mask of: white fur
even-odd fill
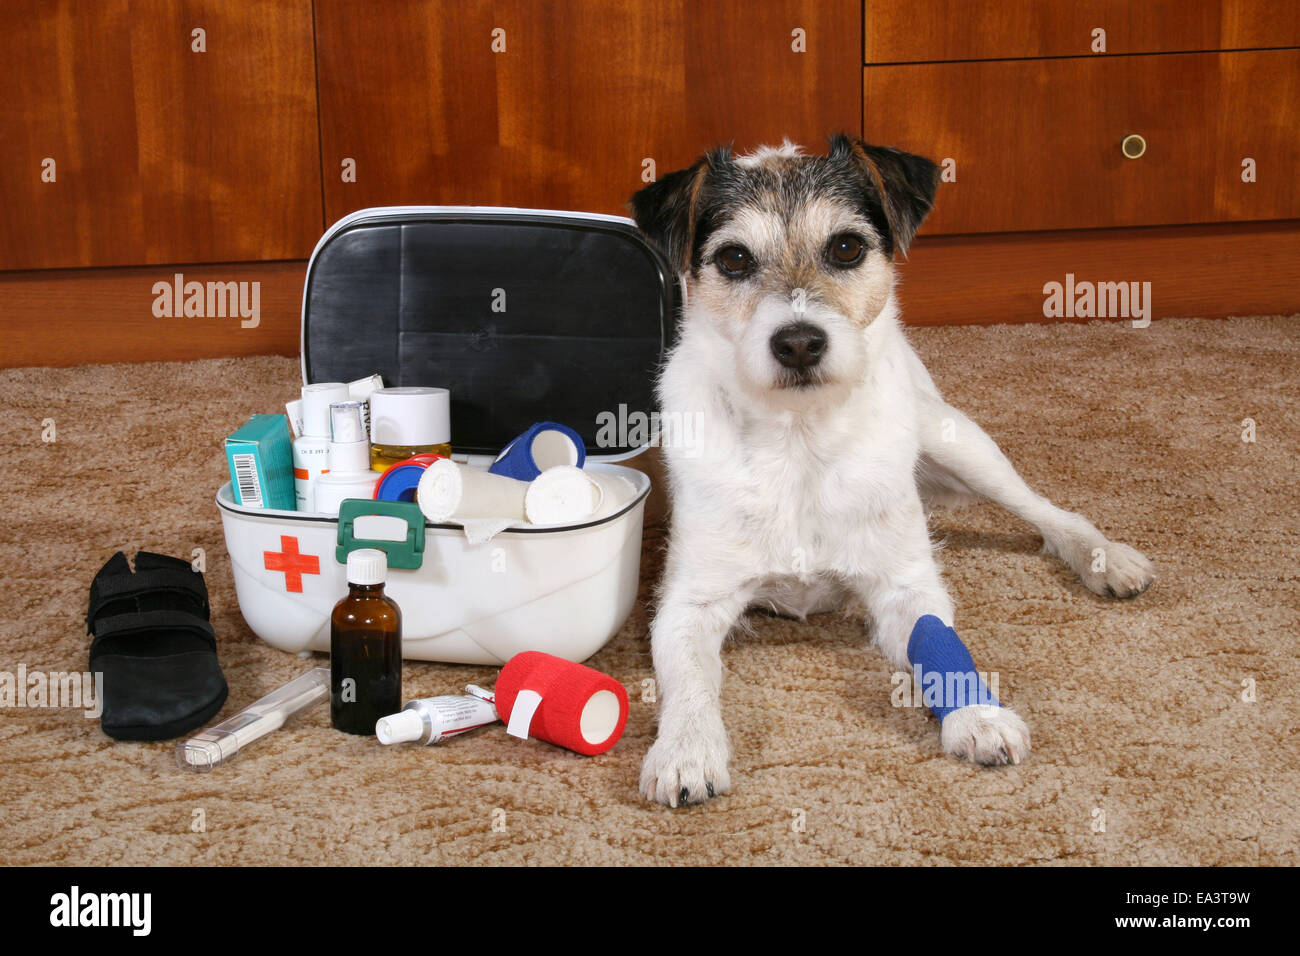
[[[1129,596],[1151,583],[1151,565],[1133,549],[1111,543],[1086,519],[1058,508],[1028,489],[988,435],[943,400],[904,334],[893,293],[865,328],[815,301],[807,313],[828,331],[828,384],[803,390],[768,387],[776,368],[766,341],[789,318],[788,305],[765,299],[745,318],[712,314],[697,302],[686,302],[680,338],[660,379],[662,411],[699,415],[699,442],[691,447],[666,446],[673,507],[669,553],[651,640],[660,698],[659,735],[645,759],[640,784],[645,796],[670,806],[702,800],[730,789],[730,748],[721,713],[722,643],[747,607],[761,603],[798,616],[858,599],[869,615],[875,641],[894,668],[910,669],[905,648],[916,618],[931,613],[952,625],[953,608],[932,553],[923,499],[985,496],[1038,526],[1048,551],[1062,557],[1094,591]],[[1012,709],[972,706],[951,713],[942,726],[943,750],[980,763],[1020,762],[1030,749],[1029,729]],[[1092,572],[1095,547],[1109,556],[1106,572]],[[944,441],[944,419],[955,423],[955,440]]]
[[[796,158],[804,154],[802,146],[793,142],[789,138],[785,138],[780,147],[763,144],[757,147],[745,155],[736,157],[736,162],[741,165],[750,167],[757,166],[775,159],[787,159]]]

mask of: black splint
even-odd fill
[[[217,659],[215,635],[209,621],[208,595],[203,576],[182,559],[143,551],[136,554],[134,574],[123,552],[114,554],[92,581],[87,621],[88,632],[94,635],[90,650],[90,671],[103,674],[103,710],[100,724],[106,734],[120,740],[163,740],[176,737],[204,724],[222,708],[229,690]]]

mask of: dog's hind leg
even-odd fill
[[[936,392],[919,387],[917,401],[922,456],[918,469],[918,486],[924,501],[942,504],[963,497],[980,497],[995,503],[1034,525],[1043,537],[1045,551],[1060,558],[1078,574],[1085,586],[1099,595],[1123,598],[1134,597],[1147,589],[1155,578],[1149,559],[1130,546],[1109,540],[1084,516],[1064,510],[1030,489],[995,443],[974,421],[942,400]]]

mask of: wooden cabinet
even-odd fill
[[[326,219],[370,205],[416,203],[534,206],[623,214],[629,196],[650,177],[683,167],[710,146],[734,141],[738,149],[789,138],[820,148],[831,131],[859,129],[860,0],[781,0],[743,5],[723,0],[465,0],[363,4],[342,0],[315,0]],[[344,163],[355,163],[355,181],[346,181]]]
[[[788,137],[816,151],[839,129],[952,163],[905,269],[905,314],[919,322],[1040,320],[1043,277],[1086,267],[1111,275],[1132,263],[1161,283],[1160,302],[1184,315],[1300,309],[1300,133],[1300,3],[1265,0],[516,0],[6,0],[0,42],[0,312],[7,330],[0,366],[296,352],[303,264],[327,224],[360,207],[401,204],[493,204],[622,213],[632,192],[719,144],[742,150]],[[151,288],[179,273],[188,281],[261,283],[262,314],[252,327],[225,315],[158,317]],[[1144,155],[1125,159],[1120,143],[1132,133],[1144,138]]]
[[[1269,0],[1081,0],[1067,4],[1035,0],[867,0],[864,5],[864,136],[928,155],[946,165],[945,182],[924,233],[933,235],[1274,220],[1300,218],[1300,197],[1292,188],[1300,161],[1300,5]]]
[[[1152,285],[1158,316],[1290,313],[1300,308],[1300,197],[1294,189],[1300,169],[1300,3],[1265,0],[864,0],[863,131],[868,140],[913,150],[944,162],[945,182],[902,271],[904,310],[910,321],[927,323],[1043,321],[1042,286],[1049,276],[1139,277]]]
[[[250,4],[207,0],[60,0],[10,0],[5,6],[0,49],[0,169],[4,169],[4,216],[0,218],[0,270],[300,258],[309,254],[322,228],[311,0],[273,0]]]
[[[953,181],[942,184],[934,212],[924,227],[927,234],[1182,224],[1300,217],[1300,191],[1295,190],[1300,154],[1300,49],[1123,57],[1096,57],[868,66],[864,71],[864,123],[868,139],[908,148],[951,163]],[[1129,135],[1141,136],[1142,156],[1127,158],[1121,146]]]

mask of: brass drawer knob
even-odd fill
[[[1122,152],[1126,158],[1133,159],[1139,158],[1145,153],[1147,146],[1145,139],[1141,135],[1135,134],[1130,134],[1123,139],[1121,145]]]

